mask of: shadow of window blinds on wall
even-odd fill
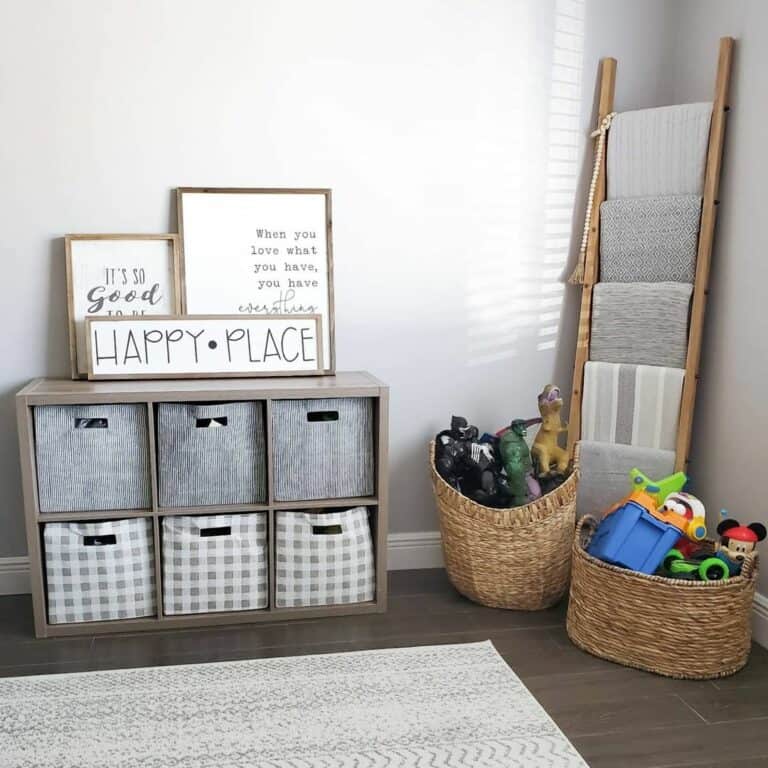
[[[550,4],[520,3],[528,24],[520,24],[509,44],[519,46],[519,71],[509,73],[509,92],[496,95],[515,114],[512,123],[520,128],[514,135],[498,136],[499,145],[487,148],[488,161],[494,163],[498,197],[476,218],[486,226],[474,248],[467,253],[466,300],[469,365],[477,366],[555,349],[564,292],[563,275],[569,255],[580,146],[582,142],[581,117],[585,9],[583,0],[555,0]],[[547,22],[533,15],[549,14],[552,46],[549,61],[541,59],[542,37],[533,34],[531,24]]]

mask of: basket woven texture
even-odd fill
[[[435,442],[430,445],[430,462],[434,492],[439,516],[445,566],[451,582],[458,591],[471,600],[490,607],[526,610],[541,610],[556,604],[566,592],[570,573],[572,539],[575,521],[576,493],[579,473],[577,465],[562,485],[533,502],[520,507],[501,509],[485,507],[464,496],[446,482],[435,469]]]
[[[747,556],[740,576],[717,582],[688,581],[642,574],[608,564],[586,553],[586,549],[599,521],[586,515],[578,523],[573,544],[573,563],[566,631],[573,643],[593,655],[624,665],[676,678],[711,679],[732,675],[747,663],[751,645],[751,611],[757,576],[757,557]],[[704,545],[714,550],[711,540]]]

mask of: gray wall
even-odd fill
[[[436,529],[425,458],[427,439],[455,413],[466,414],[486,429],[498,428],[512,417],[535,415],[535,395],[549,379],[568,385],[574,345],[577,291],[560,283],[580,230],[584,184],[590,160],[584,161],[599,56],[620,57],[617,108],[658,104],[672,34],[669,3],[631,0],[398,0],[384,4],[339,0],[227,0],[136,0],[106,3],[101,0],[0,0],[0,258],[3,267],[2,352],[0,375],[0,557],[25,554],[13,395],[30,377],[68,374],[62,235],[71,232],[159,232],[176,230],[171,190],[180,185],[241,186],[331,186],[334,191],[338,367],[369,369],[392,385],[393,531]],[[564,185],[562,194],[547,196],[547,183],[559,179]],[[560,102],[560,90],[579,95],[575,102]],[[744,248],[741,258],[756,261],[758,250]],[[715,352],[731,338],[714,336]],[[743,344],[729,358],[751,355]],[[562,148],[563,130],[573,146]],[[756,123],[743,128],[756,136]]]
[[[697,410],[694,432],[691,473],[697,490],[707,503],[713,527],[722,508],[744,523],[759,520],[768,525],[768,508],[762,495],[768,460],[768,408],[766,404],[766,382],[768,378],[768,339],[765,320],[768,303],[768,235],[765,227],[768,166],[765,125],[768,118],[768,48],[765,34],[768,29],[768,4],[759,0],[686,0],[675,7],[680,27],[686,29],[675,48],[670,99],[711,100],[717,42],[721,35],[737,37],[720,197]],[[762,570],[760,592],[768,594],[768,572]]]

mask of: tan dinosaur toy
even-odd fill
[[[562,474],[567,470],[569,462],[569,456],[567,451],[559,446],[558,441],[559,434],[567,431],[567,426],[562,423],[560,413],[563,403],[559,387],[549,383],[538,396],[538,405],[541,416],[542,423],[534,441],[531,451],[532,456],[537,464],[539,477],[545,477],[552,474],[553,464],[556,474]]]

